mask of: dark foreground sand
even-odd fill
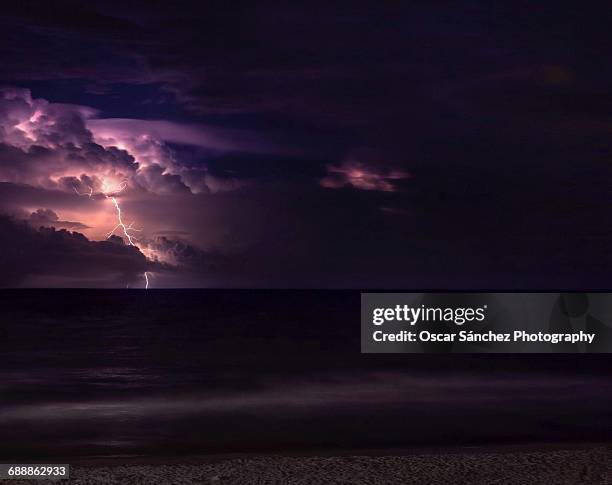
[[[86,484],[334,484],[415,484],[476,485],[521,484],[538,485],[589,484],[612,485],[612,447],[599,445],[587,448],[563,450],[433,453],[399,456],[363,456],[299,457],[277,456],[230,459],[200,464],[140,465],[107,466],[99,465],[73,465],[71,481],[61,483]],[[21,481],[12,483],[44,483],[39,481]]]

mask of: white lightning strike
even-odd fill
[[[112,201],[117,213],[117,225],[106,235],[106,239],[108,239],[114,234],[117,229],[121,228],[123,234],[127,240],[129,245],[136,247],[140,250],[140,247],[136,244],[137,240],[134,236],[130,234],[130,231],[142,231],[138,229],[133,228],[133,222],[127,225],[123,222],[121,209],[117,199],[116,195],[122,192],[127,186],[127,181],[123,180],[120,184],[115,187],[109,186],[107,181],[103,181],[101,193],[104,197]],[[89,186],[89,193],[80,193],[75,185],[74,189],[77,194],[87,196],[90,198],[93,196],[93,188]],[[149,289],[149,281],[148,272],[144,272],[143,276],[145,280],[145,289]]]
[[[133,228],[133,222],[126,226],[122,219],[122,215],[121,210],[116,197],[112,196],[105,196],[112,201],[116,209],[117,213],[118,224],[107,234],[107,240],[111,237],[117,229],[121,228],[125,237],[127,238],[129,245],[133,246],[138,247],[134,241],[138,241],[128,232],[131,231],[141,231],[138,229]]]

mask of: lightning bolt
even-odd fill
[[[103,181],[101,193],[107,199],[112,201],[117,213],[117,225],[106,235],[106,239],[108,239],[119,229],[120,229],[130,245],[140,249],[137,243],[137,239],[129,231],[142,231],[133,227],[133,222],[127,225],[123,221],[121,208],[117,199],[116,195],[122,192],[127,186],[127,181],[123,181],[114,187],[109,185],[107,181]],[[80,196],[87,196],[92,199],[93,193],[93,188],[89,187],[89,193],[80,193],[75,185],[74,188],[75,192]],[[143,275],[145,282],[145,289],[149,289],[149,273],[145,271]]]
[[[133,222],[126,226],[122,220],[122,216],[121,209],[117,200],[115,196],[107,196],[113,203],[116,209],[117,213],[117,217],[118,223],[107,235],[107,240],[111,237],[117,229],[121,228],[125,237],[128,241],[129,245],[133,246],[138,247],[134,241],[137,241],[130,233],[129,231],[141,231],[138,229],[133,229]]]

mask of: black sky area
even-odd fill
[[[153,286],[499,289],[602,289],[610,287],[612,233],[608,225],[612,182],[611,10],[609,3],[435,1],[387,2],[21,2],[4,2],[0,14],[0,82],[8,91],[0,100],[0,262],[7,269],[0,277],[1,286],[119,286],[138,281],[143,270],[153,273]],[[119,239],[101,242],[93,206],[105,201],[80,198],[62,176],[79,183],[99,175],[101,168],[133,174],[122,208],[144,228],[147,247],[169,259],[147,259],[135,248],[122,247]],[[32,99],[46,100],[49,123],[25,141],[12,131],[30,98],[17,88],[29,90]],[[152,136],[165,165],[143,148],[103,145],[100,132]],[[28,213],[50,214],[44,231]],[[65,233],[83,225],[93,232],[81,236]]]

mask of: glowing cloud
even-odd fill
[[[81,106],[51,103],[43,99],[33,99],[28,89],[0,88],[0,181],[24,184],[46,189],[72,191],[75,186],[82,192],[91,187],[94,192],[100,191],[104,180],[125,180],[127,188],[158,194],[211,192],[235,188],[237,184],[221,184],[208,174],[205,166],[186,166],[178,161],[165,141],[197,144],[215,150],[232,150],[231,134],[214,134],[214,130],[160,121],[92,119],[98,113],[93,109]],[[233,149],[257,149],[257,139],[237,144]]]
[[[106,198],[112,201],[117,214],[117,225],[108,233],[106,238],[110,239],[118,229],[121,229],[123,235],[127,240],[129,245],[140,249],[135,237],[130,233],[133,231],[141,231],[138,229],[133,228],[133,222],[127,225],[123,222],[122,213],[117,197],[127,186],[127,181],[122,181],[117,184],[114,184],[105,179],[102,183],[102,187],[101,194]],[[87,195],[90,199],[94,194],[93,187],[89,187],[88,193],[80,194],[75,186],[75,192],[80,195]],[[145,289],[148,289],[149,283],[148,272],[144,272],[143,276],[145,280]]]
[[[327,188],[337,189],[348,185],[361,190],[371,190],[388,192],[392,192],[396,190],[395,181],[409,178],[410,174],[404,171],[394,170],[384,171],[377,167],[372,167],[360,162],[351,161],[338,165],[327,165],[328,175],[320,180],[320,185]]]

